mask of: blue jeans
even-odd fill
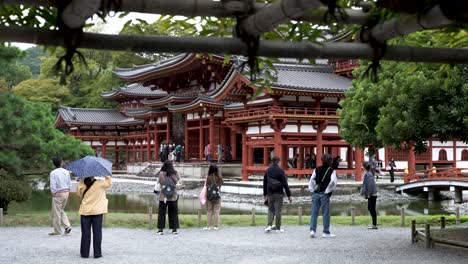
[[[323,233],[328,234],[331,232],[329,231],[330,225],[330,198],[327,194],[323,193],[313,193],[312,196],[311,220],[310,223],[310,231],[312,231],[316,232],[318,213],[319,215],[319,209],[322,208],[323,222]]]

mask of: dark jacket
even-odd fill
[[[291,197],[291,193],[288,185],[286,176],[283,169],[278,166],[279,165],[273,164],[266,170],[264,175],[263,182],[263,194],[264,196],[273,194],[277,193],[281,194],[285,194],[284,193],[283,189],[286,191],[287,197]],[[277,192],[272,192],[268,187],[268,177],[270,177],[277,180],[281,182],[283,186],[282,190]]]

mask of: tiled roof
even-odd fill
[[[135,124],[139,124],[144,122],[121,114],[118,110],[110,109],[102,109],[80,108],[73,108],[62,106],[58,110],[58,115],[60,115],[66,124],[67,123],[79,124],[88,125],[114,125]]]
[[[125,108],[124,112],[129,116],[136,116],[149,114],[154,113],[166,113],[167,111],[161,109],[161,108],[150,107],[147,107],[143,108]]]
[[[283,64],[277,63],[275,66],[278,72],[276,82],[272,83],[271,88],[282,88],[292,90],[314,91],[327,92],[332,92],[341,93],[351,87],[351,80],[347,78],[336,75],[333,71],[332,67],[327,65],[288,64]]]
[[[176,94],[178,95],[168,95],[164,97],[156,99],[145,99],[141,101],[143,104],[147,105],[156,104],[162,102],[169,102],[174,99],[194,99],[197,97],[192,95]]]
[[[108,98],[109,98],[117,96],[120,94],[132,96],[147,96],[152,97],[156,96],[160,97],[168,94],[164,91],[160,90],[152,90],[153,87],[154,89],[154,85],[144,86],[143,84],[139,83],[133,83],[119,88],[112,91],[103,93],[101,97]]]
[[[169,59],[164,60],[149,64],[137,66],[130,68],[117,68],[114,72],[117,76],[122,78],[131,77],[137,75],[141,75],[150,72],[155,71],[161,68],[162,68],[179,63],[190,57],[196,55],[193,53],[185,53],[173,57]]]
[[[175,110],[182,109],[197,105],[200,103],[209,103],[209,104],[222,106],[225,104],[219,103],[215,103],[213,99],[210,95],[204,94],[199,94],[197,98],[188,103],[182,104],[173,105],[169,105],[168,108],[170,110]]]

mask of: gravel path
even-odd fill
[[[283,234],[265,234],[262,227],[228,227],[215,231],[204,231],[197,228],[182,229],[178,235],[170,235],[156,236],[154,231],[139,229],[105,228],[103,232],[103,258],[97,260],[79,258],[80,231],[75,227],[69,236],[57,237],[48,237],[49,228],[0,228],[0,263],[6,263],[113,263],[221,263],[225,264],[232,263],[337,263],[438,263],[467,263],[468,251],[464,250],[439,247],[427,251],[421,243],[410,244],[409,228],[382,228],[378,230],[368,230],[363,227],[339,226],[331,229],[338,236],[332,239],[316,238],[312,239],[308,237],[307,226],[286,226]]]

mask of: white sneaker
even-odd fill
[[[210,227],[206,226],[208,227],[204,227],[203,230],[210,230]]]
[[[267,226],[264,231],[267,233],[271,231],[272,231],[272,227],[271,226]]]
[[[310,231],[310,236],[311,238],[315,238],[315,231]]]
[[[331,238],[335,237],[335,235],[330,233],[329,234],[323,233],[322,236],[324,238]]]
[[[218,230],[220,228],[216,227],[211,228],[214,230]]]
[[[284,229],[283,229],[279,228],[281,229],[276,229],[276,233],[284,233]]]

